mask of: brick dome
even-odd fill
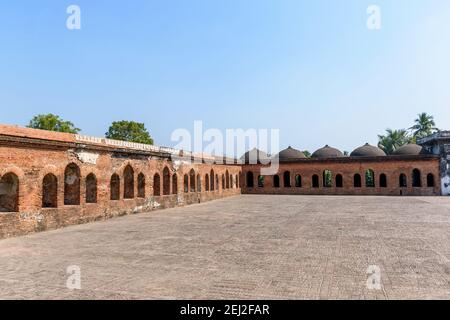
[[[281,151],[278,155],[280,161],[288,161],[292,160],[303,159],[307,158],[304,153],[300,151],[289,146],[287,149]]]
[[[392,154],[395,155],[416,155],[425,154],[427,153],[426,150],[422,147],[416,144],[408,144],[403,146],[402,146],[394,151]]]
[[[270,158],[266,153],[256,148],[253,149],[247,152],[241,157],[241,161],[247,164],[255,164],[260,162],[261,160],[266,161]]]
[[[385,152],[379,148],[366,143],[365,145],[358,148],[353,151],[350,155],[352,157],[373,157],[386,156]]]
[[[339,150],[330,146],[326,145],[326,146],[314,152],[311,157],[314,158],[329,158],[344,157],[344,154]]]

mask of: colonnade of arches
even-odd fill
[[[224,175],[223,173],[220,180],[219,175],[215,173],[213,169],[208,173],[206,173],[203,178],[200,174],[195,173],[193,168],[189,173],[184,175],[184,193],[195,192],[202,192],[202,188],[204,187],[204,191],[208,192],[211,191],[230,189],[235,189],[239,188],[239,174],[234,175],[230,174],[227,169]],[[220,184],[221,179],[222,183]]]
[[[432,173],[428,173],[426,177],[426,186],[422,182],[422,172],[416,168],[409,174],[410,180],[407,173],[400,173],[398,177],[398,181],[389,181],[388,177],[384,172],[376,176],[374,170],[368,168],[364,173],[362,177],[360,173],[355,173],[352,177],[353,184],[345,187],[362,188],[363,184],[367,188],[373,188],[377,187],[384,188],[393,187],[406,188],[410,186],[415,187],[426,187],[430,188],[435,187],[435,178]],[[332,171],[327,169],[320,174],[312,174],[310,188],[330,188],[334,187],[339,188],[344,188],[344,178],[342,174],[333,175]],[[272,181],[271,187],[276,188],[293,188],[291,187],[300,188],[305,187],[302,183],[302,174],[291,175],[291,171],[284,171],[282,175],[271,175]],[[266,177],[261,175],[256,176],[251,170],[246,173],[246,188],[252,188],[256,187],[261,188],[266,187]],[[255,177],[257,178],[255,185]],[[281,177],[283,178],[281,182]]]
[[[42,179],[42,195],[41,204],[42,208],[58,208],[59,184],[63,182],[63,204],[69,206],[80,205],[82,193],[81,191],[83,179],[80,168],[76,163],[71,163],[65,167],[64,176],[64,180],[61,182],[55,174],[51,173],[46,174]],[[146,175],[142,172],[136,173],[131,165],[128,165],[124,168],[122,176],[118,173],[113,173],[109,180],[109,199],[113,201],[121,199],[121,194],[123,199],[146,198]],[[10,172],[3,175],[0,180],[0,212],[19,212],[19,177],[14,173]],[[156,196],[178,194],[178,174],[170,171],[169,167],[165,166],[161,173],[157,172],[153,174],[153,195]],[[98,179],[94,172],[90,172],[84,179],[84,189],[85,203],[97,203],[98,199]],[[202,177],[192,168],[188,174],[184,174],[184,192],[202,192]],[[204,177],[204,191],[213,191],[221,189],[219,184],[220,178],[213,169]],[[239,184],[238,175],[232,175],[227,171],[222,176],[222,189],[238,188]]]

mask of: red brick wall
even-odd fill
[[[439,157],[427,156],[389,157],[373,159],[363,159],[347,158],[343,159],[305,160],[289,163],[281,163],[279,168],[280,188],[273,187],[273,176],[266,176],[264,188],[259,188],[257,179],[261,169],[261,165],[227,165],[196,163],[169,159],[161,152],[125,145],[118,148],[97,141],[91,144],[85,141],[81,142],[73,135],[0,125],[0,207],[9,209],[16,207],[16,212],[0,212],[0,238],[15,236],[124,215],[202,202],[243,193],[258,194],[361,195],[440,195]],[[43,181],[45,176],[51,173],[57,178],[57,208],[43,208]],[[80,194],[73,201],[81,203],[74,205],[64,205],[65,191],[79,190],[71,183],[79,181],[75,178],[67,179],[69,186],[65,187],[65,170],[70,163],[76,166],[72,172],[79,172]],[[86,203],[86,177],[95,174],[97,192],[96,203]],[[111,200],[110,180],[113,173],[120,177],[119,200]],[[124,172],[127,166],[132,167],[133,179],[127,183],[133,186],[133,190],[127,193],[133,198],[124,200],[125,183]],[[371,188],[365,186],[365,172],[368,168],[375,172],[375,187]],[[421,187],[412,187],[412,171],[417,168],[421,173]],[[333,183],[331,187],[323,187],[323,170],[331,170]],[[138,178],[141,173],[145,178],[145,196],[140,198]],[[254,173],[254,188],[247,188],[246,174],[250,171]],[[355,188],[353,184],[354,173],[360,173],[362,180],[362,188]],[[399,176],[402,172],[407,176],[408,183],[406,188],[399,188]],[[283,176],[284,171],[290,171],[291,187],[285,188]],[[382,173],[387,176],[388,188],[381,188],[379,178]],[[337,173],[343,176],[343,188],[337,188],[335,182]],[[319,188],[312,188],[312,177],[315,174],[319,176]],[[427,187],[427,176],[430,172],[434,177],[434,187]],[[302,178],[302,188],[295,187],[295,177],[298,173]],[[164,185],[164,171],[167,167],[170,176],[169,185]],[[205,178],[211,179],[211,170],[214,170],[214,191],[210,181],[207,185]],[[177,176],[177,190],[173,190],[172,179]],[[52,202],[55,193],[46,196],[46,202]],[[188,193],[184,192],[185,175],[187,175]],[[154,176],[159,174],[159,186],[155,186]],[[18,181],[18,193],[15,192],[17,184],[13,187],[11,181]],[[160,195],[154,196],[154,190],[160,190]],[[190,192],[192,179],[195,192]],[[200,175],[201,192],[197,182]],[[18,206],[12,205],[15,199]],[[89,185],[90,190],[96,189]],[[189,174],[194,170],[194,175]]]
[[[91,151],[99,154],[95,164],[81,162],[74,150],[59,147],[27,146],[10,146],[3,144],[0,147],[0,178],[9,173],[15,174],[19,178],[18,212],[0,212],[0,238],[22,235],[33,232],[59,228],[70,225],[84,223],[129,214],[202,202],[224,197],[240,194],[240,189],[236,187],[224,190],[219,182],[219,188],[214,191],[205,191],[204,181],[205,175],[213,169],[221,182],[221,174],[225,175],[228,169],[229,174],[240,175],[241,166],[183,163],[176,167],[172,161],[166,159],[150,158],[144,155],[118,153],[102,151]],[[66,167],[73,162],[80,170],[80,205],[64,205],[64,183]],[[43,179],[48,172],[54,174],[57,178],[58,183],[57,198],[57,208],[42,208],[43,188]],[[183,176],[192,169],[201,176],[202,192],[183,193]],[[163,185],[163,171],[166,166],[169,170],[171,176],[170,185],[170,195],[153,196],[153,177],[157,172],[160,176],[160,189],[162,195]],[[124,171],[127,165],[132,166],[134,173],[134,199],[124,199]],[[93,173],[97,178],[97,203],[86,203],[86,177]],[[120,200],[116,201],[110,200],[110,178],[116,172],[120,178]],[[138,198],[138,176],[141,172],[145,177],[145,198]],[[172,175],[178,175],[178,188],[176,195],[172,189]],[[196,192],[198,187],[196,182]]]
[[[281,163],[278,172],[280,179],[280,188],[274,188],[273,183],[273,176],[266,176],[264,188],[259,188],[257,179],[260,174],[261,165],[244,165],[242,170],[241,185],[243,193],[254,194],[294,194],[317,195],[391,195],[395,196],[406,195],[428,196],[433,195],[440,195],[439,164],[439,158],[432,157],[426,158],[419,157],[408,159],[402,159],[391,157],[381,160],[365,160],[355,161],[354,159],[334,161],[300,161],[296,163]],[[365,172],[368,168],[375,172],[375,187],[365,187]],[[421,187],[412,187],[412,171],[417,168],[421,173]],[[332,187],[324,187],[323,180],[323,170],[330,170],[332,174]],[[254,178],[254,188],[247,188],[246,176],[249,171],[253,172]],[[283,177],[284,171],[290,171],[291,187],[285,189]],[[399,188],[399,176],[402,172],[407,176],[407,188]],[[354,188],[354,177],[357,173],[361,175],[362,188]],[[430,172],[434,177],[434,188],[427,187],[427,176]],[[312,188],[312,175],[319,175],[319,188]],[[380,187],[380,174],[385,174],[387,178],[387,188]],[[343,176],[343,188],[337,188],[335,181],[338,174]],[[298,173],[302,178],[302,188],[295,187],[295,177]]]

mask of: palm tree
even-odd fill
[[[387,129],[385,135],[378,135],[379,140],[378,147],[380,148],[388,154],[392,154],[396,149],[406,144],[413,142],[413,138],[409,135],[407,130],[403,129],[397,130]]]
[[[415,125],[410,128],[413,132],[413,136],[417,138],[422,138],[430,135],[437,131],[439,131],[435,124],[434,118],[432,115],[428,115],[428,114],[424,112],[419,114],[417,119],[415,119]]]

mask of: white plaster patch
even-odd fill
[[[441,179],[441,183],[442,195],[450,195],[450,176],[446,176]]]
[[[160,207],[162,205],[157,202],[155,200],[153,203],[153,207],[156,208]]]
[[[134,214],[138,213],[144,210],[145,208],[145,206],[138,206],[134,208],[133,211]]]
[[[173,163],[173,167],[176,172],[182,165],[188,165],[192,164],[188,161],[184,160],[175,160]]]
[[[154,206],[154,202],[152,198],[147,198],[147,199],[144,205],[135,207],[133,210],[134,215],[135,214],[141,212],[149,211],[155,208]]]
[[[80,161],[84,163],[96,165],[99,157],[99,154],[97,153],[82,151],[80,151],[75,153],[77,157]]]

